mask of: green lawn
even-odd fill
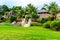
[[[0,40],[60,40],[60,32],[56,32],[51,30],[40,27],[36,26],[34,26],[27,28],[16,26],[10,25],[6,25],[0,24]]]

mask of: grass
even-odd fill
[[[4,24],[0,24],[0,40],[60,40],[60,32],[53,31],[48,29],[46,29],[42,27],[32,26],[28,28],[26,28],[19,26],[10,25]]]

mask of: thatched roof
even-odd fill
[[[40,12],[49,12],[46,10],[38,10],[38,14]]]

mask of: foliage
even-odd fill
[[[51,2],[53,3],[48,4],[50,5],[46,4],[41,8],[45,10],[47,10],[52,16],[53,14],[53,16],[56,20],[56,13],[57,13],[59,8],[57,4],[55,3],[57,2]]]
[[[4,18],[4,22],[6,23],[10,23],[12,21],[8,18]]]
[[[2,5],[3,12],[9,11],[9,7],[8,9],[7,5]]]
[[[4,17],[0,17],[0,23],[3,22],[4,22]]]
[[[59,31],[60,29],[60,20],[55,20],[53,21],[49,21],[43,24],[43,27],[52,29],[53,30]]]
[[[44,23],[48,21],[48,18],[42,18],[42,20],[40,20],[40,23]]]
[[[32,22],[31,26],[42,26],[42,24],[37,22]]]
[[[54,17],[52,16],[47,17],[49,18],[43,18],[38,22],[43,23],[44,23],[48,21],[54,21]]]
[[[30,17],[34,17],[32,16],[33,14],[34,12],[34,14],[37,13],[37,8],[35,7],[33,6],[35,5],[29,4],[25,7],[24,11],[25,13],[25,15],[30,15]],[[37,17],[37,16],[36,15],[36,17]]]
[[[37,13],[37,8],[33,6],[35,5],[30,4],[28,4],[26,8],[29,13],[33,13],[31,12]]]
[[[39,18],[39,15],[35,13],[33,13],[32,16],[32,18]]]
[[[48,19],[49,21],[53,21],[54,19],[54,17],[52,16],[50,17],[49,15]]]
[[[14,6],[11,8],[8,7],[7,5],[2,5],[0,6],[0,9],[2,9],[2,10],[0,10],[0,13],[2,16],[5,15],[5,16],[9,16],[9,11],[11,11],[14,12],[12,13],[15,16],[18,18],[19,17],[19,18],[22,18],[24,16],[28,15],[27,19],[32,17],[32,14],[36,16],[34,18],[37,18],[38,17],[38,15],[36,15],[35,13],[37,13],[37,8],[33,5],[32,4],[29,4],[26,7],[23,8],[22,6]],[[12,22],[13,21],[13,19],[16,19],[13,17],[10,18],[10,21]],[[6,21],[6,19],[4,19]],[[1,13],[2,13],[2,14]],[[13,13],[14,13],[14,14]],[[34,13],[34,14],[33,13]]]
[[[59,31],[60,29],[60,21],[54,21],[51,23],[51,27],[54,31],[55,30]]]
[[[50,25],[51,21],[49,21],[45,23],[44,22],[43,27],[48,28],[50,28]]]
[[[11,16],[10,21],[11,22],[15,21],[16,19],[16,17],[15,16]]]

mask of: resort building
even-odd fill
[[[59,11],[56,16],[56,19],[60,20],[60,11]]]
[[[39,10],[38,13],[40,19],[44,18],[48,18],[50,15],[47,10]]]

